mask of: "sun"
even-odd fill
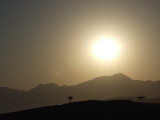
[[[109,38],[104,38],[99,40],[95,43],[94,47],[93,52],[96,57],[103,60],[112,60],[118,56],[119,50],[119,46],[117,42]]]

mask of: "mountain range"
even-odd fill
[[[22,91],[9,88],[5,87],[0,87],[0,113],[5,113],[22,110],[27,109],[35,108],[45,106],[64,104],[68,102],[68,96],[72,96],[73,97],[73,101],[94,100],[102,100],[118,98],[129,99],[136,100],[137,95],[138,96],[146,96],[146,98],[143,102],[149,102],[160,103],[160,81],[147,81],[133,80],[127,76],[121,73],[120,73],[110,76],[104,76],[98,77],[88,81],[72,86],[59,86],[55,83],[41,84],[34,88],[29,90],[30,91]]]

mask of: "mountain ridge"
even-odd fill
[[[1,88],[0,86],[0,96],[2,96],[0,100],[0,113],[10,112],[25,109],[34,108],[44,106],[63,104],[67,102],[68,102],[68,96],[73,96],[75,102],[76,101],[87,100],[91,99],[102,100],[112,98],[126,97],[131,96],[129,97],[145,96],[149,98],[153,98],[160,97],[160,80],[159,82],[151,81],[141,81],[133,80],[127,76],[121,73],[120,73],[110,76],[103,76],[92,79],[74,86],[60,86],[54,83],[42,84],[39,85],[34,88],[33,88],[28,91],[13,90],[13,91],[17,91],[16,92],[8,92],[8,89],[12,91],[12,89],[8,88]]]

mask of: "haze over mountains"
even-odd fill
[[[67,97],[69,96],[73,96],[74,97],[73,101],[92,100],[101,100],[113,98],[121,98],[132,97],[134,98],[138,96],[145,96],[148,98],[158,98],[150,101],[155,102],[160,102],[160,90],[160,81],[145,81],[133,80],[125,75],[120,73],[110,76],[104,76],[98,77],[93,79],[74,86],[59,86],[54,83],[45,84],[41,84],[34,88],[28,91],[21,91],[4,87],[0,87],[0,97],[1,95],[0,104],[0,113],[10,112],[25,109],[35,108],[37,107],[54,105],[67,103],[68,101]]]

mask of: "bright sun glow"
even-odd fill
[[[105,39],[101,39],[96,42],[94,46],[94,53],[96,56],[97,57],[104,60],[111,60],[113,59],[118,55],[119,51],[119,46],[117,42],[113,40],[108,38],[103,38]]]

